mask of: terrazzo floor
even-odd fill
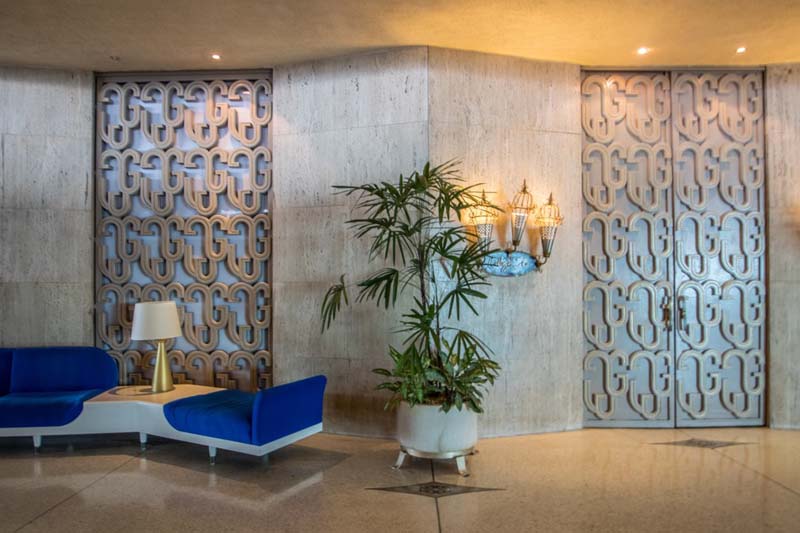
[[[400,471],[391,470],[398,449],[393,441],[320,434],[270,455],[270,462],[220,450],[215,467],[210,465],[204,447],[156,439],[143,454],[134,435],[63,438],[45,438],[42,453],[34,456],[29,439],[0,439],[0,531],[140,532],[159,531],[425,532],[516,531],[684,531],[800,531],[800,431],[732,428],[728,429],[644,430],[594,430],[481,440],[478,454],[470,458],[471,477],[460,478],[453,463],[413,459]]]

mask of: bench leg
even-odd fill
[[[406,451],[400,450],[396,462],[392,468],[396,470],[400,469],[403,465],[407,457]]]
[[[215,465],[217,452],[217,448],[213,446],[209,446],[208,448],[209,456],[209,461],[210,465]]]
[[[39,452],[42,445],[42,436],[40,435],[33,435],[34,454]]]
[[[269,455],[268,453],[261,456],[261,461],[263,465],[268,465],[269,463]]]
[[[467,464],[467,460],[466,456],[458,456],[456,459],[457,468],[459,473],[462,477],[467,477],[470,475]]]
[[[141,432],[139,434],[140,449],[142,452],[146,451],[147,447],[147,433]]]

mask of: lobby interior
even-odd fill
[[[794,0],[545,2],[458,0],[353,2],[160,0],[60,2],[29,0],[0,7],[0,531],[797,531],[800,520],[800,206],[800,3]]]

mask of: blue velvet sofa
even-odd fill
[[[165,403],[140,388],[117,387],[118,375],[116,362],[102,350],[89,347],[0,349],[0,436],[31,436],[37,449],[41,444],[42,436],[139,432],[141,446],[145,446],[149,434],[208,446],[212,464],[218,448],[265,457],[270,452],[321,431],[323,398],[327,378],[316,376],[253,393],[192,385],[179,385],[175,393],[180,399]]]
[[[164,415],[172,427],[179,431],[257,446],[262,446],[318,425],[322,425],[323,396],[327,380],[324,376],[320,375],[251,393],[234,390],[226,390],[204,395],[185,398],[164,405]]]
[[[62,426],[75,420],[82,413],[84,401],[117,385],[118,375],[115,361],[102,350],[90,347],[60,347],[56,348],[28,348],[0,349],[0,428],[13,428]]]

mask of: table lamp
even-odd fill
[[[180,337],[182,333],[176,304],[172,301],[135,303],[131,339],[136,340],[154,341],[157,345],[157,354],[156,363],[152,380],[152,392],[157,393],[170,391],[174,389],[171,371],[165,347],[166,339]]]

